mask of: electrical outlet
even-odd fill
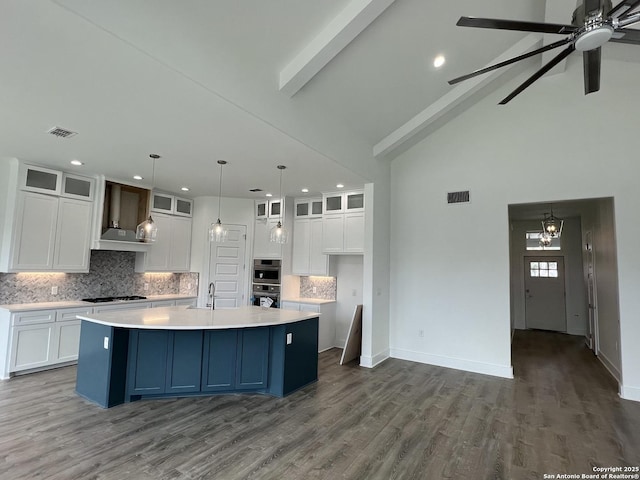
[[[315,286],[313,286],[312,289],[313,294],[316,294],[317,292],[317,287]]]
[[[190,283],[188,283],[187,286],[188,289],[191,289],[192,288],[192,284]]]
[[[149,289],[149,283],[144,283],[144,291],[148,291]]]
[[[292,333],[287,333],[286,338],[286,343],[287,345],[292,344]]]
[[[424,330],[419,330],[418,333],[419,337],[423,338],[424,336]]]
[[[105,350],[108,350],[109,348],[109,337],[104,337],[103,346]]]
[[[357,291],[358,290],[354,289],[352,291],[352,296],[357,296]]]
[[[53,295],[57,295],[58,293],[58,287],[56,286],[52,286],[51,289],[51,294]]]

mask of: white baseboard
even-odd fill
[[[375,367],[389,358],[389,348],[373,356],[360,356],[360,366],[368,368],[373,368]]]
[[[513,378],[513,370],[512,366],[493,364],[439,355],[430,354],[401,349],[390,349],[390,357],[411,361],[472,372],[505,378]]]
[[[640,387],[632,387],[621,385],[620,388],[620,397],[624,399],[629,400],[640,402]]]
[[[619,383],[621,383],[621,376],[619,371],[614,365],[601,350],[597,356],[598,359],[609,372],[615,379]]]

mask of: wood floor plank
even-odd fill
[[[319,479],[540,479],[544,473],[590,473],[592,466],[640,466],[640,404],[619,399],[616,383],[578,337],[543,332],[518,331],[513,346],[514,380],[504,379],[392,359],[372,370],[359,367],[355,362],[339,367],[340,350],[324,351],[319,357],[319,382],[282,399],[258,395],[226,395],[135,402],[104,410],[75,395],[75,366],[17,377],[0,383],[0,478],[63,480],[276,479],[280,480]]]

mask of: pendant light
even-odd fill
[[[558,238],[561,236],[563,225],[563,220],[556,218],[553,214],[553,210],[551,205],[551,214],[545,214],[542,223],[543,233],[547,233],[550,237],[554,238]]]
[[[157,235],[157,226],[152,218],[150,213],[148,218],[137,226],[136,231],[136,239],[142,242],[149,243],[155,242]],[[156,154],[151,154],[149,155],[153,162],[152,173],[152,192],[155,185],[155,162],[160,156]]]
[[[217,222],[211,224],[209,228],[209,236],[210,242],[225,242],[227,237],[228,232],[227,228],[222,225],[220,218],[221,204],[222,182],[222,172],[223,166],[228,163],[223,160],[218,160],[217,162],[220,166],[219,182],[218,199],[218,215]]]
[[[283,171],[287,167],[283,165],[278,165],[277,167],[280,171],[280,203],[281,201],[279,220],[276,226],[271,229],[270,236],[270,241],[274,243],[284,244],[288,242],[288,232],[282,225],[282,214],[284,203],[284,198],[282,194],[282,177]]]

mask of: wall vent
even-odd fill
[[[447,193],[447,204],[462,203],[470,203],[470,191],[459,191],[457,192],[451,192]]]
[[[254,188],[249,190],[251,192],[259,192],[263,191],[262,189],[258,188]]]
[[[78,134],[77,133],[60,127],[55,126],[57,127],[53,127],[47,131],[47,133],[55,136],[61,138],[69,138]]]

